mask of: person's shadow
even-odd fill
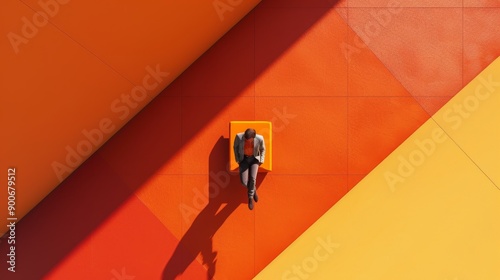
[[[163,280],[172,280],[181,275],[200,253],[203,260],[203,265],[207,267],[207,279],[213,279],[216,270],[217,256],[217,251],[214,251],[212,239],[220,227],[237,207],[241,204],[247,204],[247,190],[241,185],[238,173],[230,173],[228,169],[228,151],[229,139],[220,137],[210,153],[209,163],[208,194],[208,203],[196,217],[191,225],[179,242],[173,254],[164,268],[163,275]],[[257,177],[256,187],[258,188],[260,184],[265,177],[266,173],[259,173]],[[221,208],[224,203],[226,205]]]

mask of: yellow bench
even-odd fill
[[[238,164],[235,160],[235,156],[233,148],[233,144],[237,133],[244,132],[248,128],[252,128],[256,130],[256,133],[262,135],[264,139],[266,147],[266,154],[264,163],[259,167],[259,172],[267,172],[272,171],[272,123],[268,121],[230,121],[229,150],[229,166],[231,172],[238,172]]]

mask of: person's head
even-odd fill
[[[255,138],[256,134],[256,133],[255,129],[251,128],[250,128],[246,129],[246,130],[244,134],[244,138],[247,140]]]

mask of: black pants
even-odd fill
[[[257,174],[258,174],[258,169],[260,164],[259,160],[252,156],[245,156],[243,160],[239,164],[239,171],[241,183],[248,189],[248,197],[252,199],[256,191],[255,187]]]

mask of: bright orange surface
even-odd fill
[[[354,23],[363,24],[370,14],[370,8],[346,8],[350,1],[339,2],[339,8],[331,8],[333,1],[269,1],[257,7],[157,97],[39,206],[18,225],[27,246],[19,249],[31,270],[23,270],[24,275],[57,279],[85,279],[84,275],[71,275],[72,269],[80,264],[96,279],[113,279],[111,270],[124,268],[132,275],[161,275],[164,271],[170,278],[179,274],[181,279],[205,279],[207,273],[217,279],[251,279],[342,197],[345,193],[404,140],[462,86],[461,70],[452,71],[455,61],[461,59],[461,42],[451,24],[446,24],[449,34],[431,24],[419,32],[407,29],[422,20],[440,21],[443,17],[436,9],[427,14],[415,7],[416,15],[399,14],[388,30],[361,49],[348,61],[341,49],[342,43],[355,41]],[[252,212],[248,210],[245,199],[245,189],[228,169],[229,121],[238,120],[273,120],[273,173],[259,173],[257,186],[260,199]],[[469,46],[479,48],[481,53],[497,53],[498,32],[489,31],[482,41],[491,43]],[[463,15],[470,22],[483,15],[490,15],[488,25],[499,21],[488,11],[479,9]],[[415,45],[418,56],[430,49],[431,58],[419,59],[407,55]],[[127,62],[111,52],[101,53],[118,64]],[[436,85],[429,93],[429,71],[436,75]],[[428,40],[445,36],[447,44],[434,44]],[[464,34],[471,34],[480,28],[471,23]],[[146,248],[130,244],[121,249],[119,244],[146,242]],[[139,268],[136,263],[144,257],[150,261]],[[102,43],[88,39],[87,45],[92,46]],[[130,231],[123,237],[112,238],[125,230]],[[444,63],[434,57],[444,52]],[[456,12],[452,7],[450,20],[455,21]],[[81,27],[78,35],[83,39],[87,36]],[[37,265],[31,265],[42,255],[44,259]],[[471,61],[477,61],[477,57],[468,52]],[[38,236],[27,232],[43,232]]]

